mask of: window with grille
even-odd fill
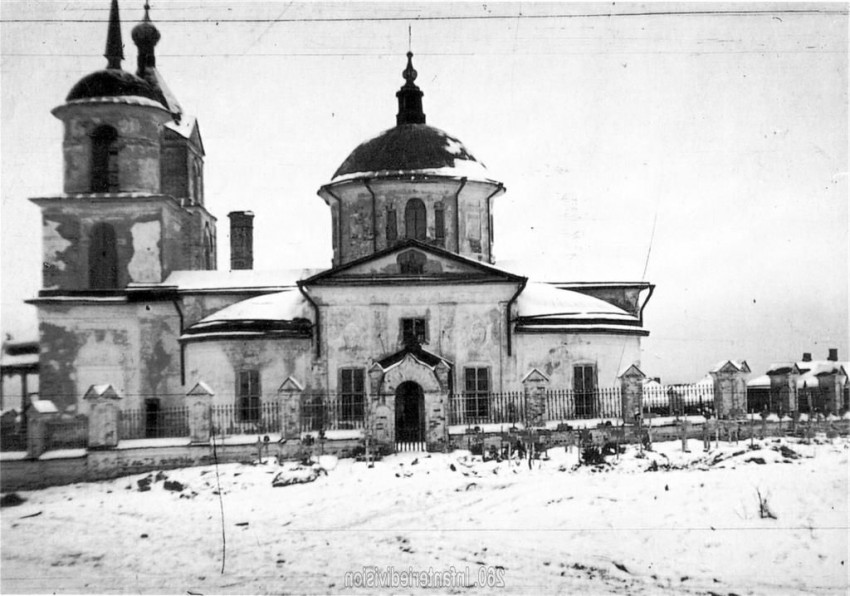
[[[103,125],[96,128],[91,135],[91,192],[117,192],[119,188],[118,151],[117,143],[118,135],[114,127]]]
[[[240,422],[258,422],[260,419],[260,402],[261,394],[259,370],[245,370],[239,372],[237,376],[237,386],[236,390],[237,402],[237,411]]]
[[[489,395],[490,391],[489,374],[489,368],[485,367],[468,367],[464,369],[464,396],[465,412],[467,420],[486,420],[489,415]]]
[[[444,245],[445,241],[445,221],[443,205],[438,203],[435,207],[435,220],[434,235],[435,239],[439,245]]]
[[[404,345],[424,344],[427,343],[427,326],[425,318],[403,318],[401,321],[402,341]]]
[[[577,365],[573,367],[573,385],[575,400],[576,416],[581,417],[589,418],[595,417],[596,371],[594,365]]]
[[[115,230],[110,224],[98,223],[93,226],[90,233],[90,238],[88,259],[89,269],[89,288],[98,290],[109,289],[116,289],[118,285],[118,261]]]
[[[389,246],[395,243],[398,237],[396,209],[387,209],[386,220],[386,229],[387,245]]]
[[[340,374],[340,420],[350,422],[359,422],[364,420],[365,398],[364,369],[352,368],[350,369],[341,369]]]
[[[419,198],[413,198],[407,202],[405,210],[405,230],[406,238],[425,241],[426,237],[426,209],[424,203]]]

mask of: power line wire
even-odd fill
[[[342,17],[264,18],[170,18],[155,19],[157,23],[186,23],[209,24],[232,23],[286,23],[319,22],[335,23],[342,22],[448,21],[478,20],[555,19],[624,18],[633,17],[684,16],[757,16],[804,15],[848,16],[849,10],[783,9],[781,10],[711,10],[695,11],[655,11],[620,13],[541,14],[459,15],[428,16],[424,15],[406,16]],[[80,18],[76,19],[0,19],[0,23],[106,23],[107,19]]]

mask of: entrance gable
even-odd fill
[[[302,285],[333,285],[341,283],[371,283],[408,281],[468,283],[494,281],[520,281],[524,278],[416,240],[408,240],[392,247],[333,269],[328,270],[303,281]]]

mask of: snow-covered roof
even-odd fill
[[[39,347],[38,342],[26,341],[28,342],[4,342],[0,356],[0,366],[5,369],[11,369],[30,368],[37,367],[39,362]]]
[[[194,116],[182,114],[179,122],[173,121],[169,121],[163,126],[175,132],[186,139],[190,138],[197,120]]]
[[[726,360],[722,360],[715,364],[715,366],[710,369],[710,372],[719,372],[728,364],[730,365],[739,371],[749,373],[751,369],[745,360],[732,360],[728,359]]]
[[[601,318],[625,321],[634,321],[638,319],[625,311],[605,301],[577,292],[559,289],[546,283],[534,282],[528,282],[517,300],[518,316],[523,318],[530,317],[541,318],[550,317],[578,319],[597,319]]]
[[[766,388],[770,387],[770,376],[765,374],[765,375],[760,376],[752,379],[747,382],[747,387],[758,388]]]
[[[332,183],[359,178],[375,178],[411,175],[428,175],[454,177],[464,177],[470,180],[493,182],[486,169],[466,148],[459,140],[436,128],[425,124],[403,124],[384,131],[355,148],[333,175]]]
[[[192,327],[197,327],[207,323],[225,321],[291,321],[297,319],[313,320],[313,312],[312,308],[300,291],[296,289],[259,296],[241,301],[224,308],[208,316]]]
[[[186,329],[180,339],[188,341],[233,338],[260,338],[270,336],[299,337],[310,337],[314,314],[311,306],[299,290],[295,289],[258,296],[241,301],[226,307],[210,315]]]
[[[174,271],[160,284],[130,284],[130,289],[135,289],[157,287],[173,287],[182,292],[200,292],[261,289],[265,290],[288,289],[295,287],[298,281],[310,277],[323,269],[283,269],[281,270],[233,270],[223,271],[209,270],[187,271]]]

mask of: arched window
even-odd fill
[[[118,273],[117,258],[116,237],[114,229],[110,224],[98,223],[91,229],[89,251],[89,288],[94,289],[116,289],[118,285]]]
[[[414,198],[407,202],[405,210],[405,228],[406,238],[411,239],[422,240],[426,240],[426,211],[424,203],[420,199]]]
[[[117,131],[112,127],[105,124],[96,128],[91,135],[92,150],[91,169],[91,192],[117,192],[119,188],[119,181]]]

